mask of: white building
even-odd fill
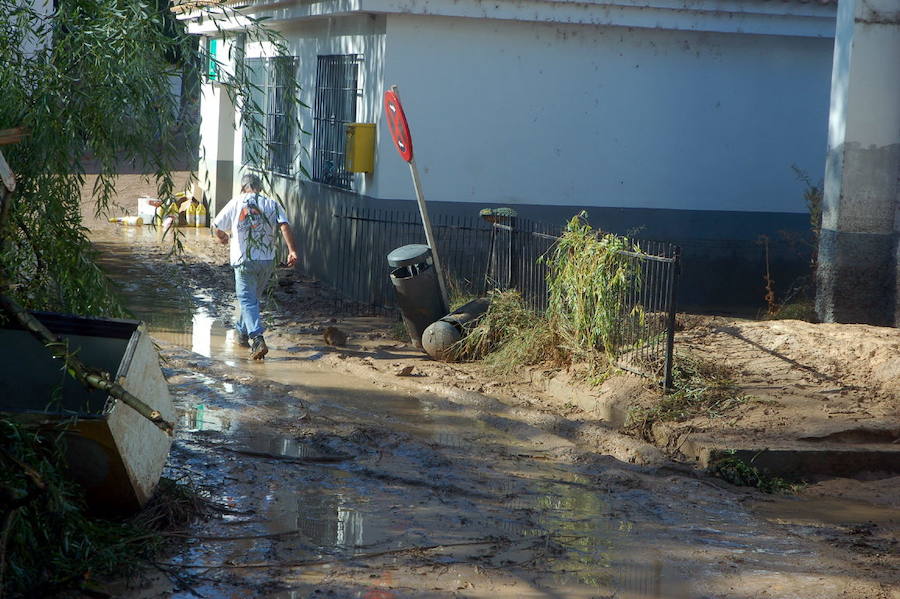
[[[522,216],[560,223],[585,208],[593,225],[616,232],[639,231],[639,236],[680,242],[686,255],[682,298],[691,305],[720,306],[758,304],[763,297],[764,253],[758,237],[769,236],[771,269],[776,282],[783,285],[808,270],[808,257],[779,242],[781,230],[800,235],[809,230],[809,219],[794,165],[820,181],[824,168],[837,0],[290,0],[286,2],[252,2],[242,11],[264,17],[287,38],[304,101],[310,108],[299,115],[307,135],[269,132],[287,145],[262,167],[275,172],[276,186],[294,217],[298,237],[316,241],[317,250],[304,253],[308,271],[326,269],[329,219],[321,218],[338,202],[416,209],[408,169],[393,147],[382,110],[383,91],[398,84],[411,128],[417,161],[432,212],[473,213],[487,206],[513,206]],[[220,206],[231,196],[244,165],[240,120],[214,83],[208,83],[202,101],[202,168],[209,176],[214,204]],[[344,122],[374,123],[378,134],[373,172],[346,173],[342,155]],[[222,34],[197,12],[186,12],[193,33],[222,38]],[[247,56],[265,58],[267,48],[248,42]],[[236,41],[221,38],[219,49]]]

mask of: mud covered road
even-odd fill
[[[165,477],[191,480],[218,508],[192,525],[150,571],[117,585],[121,597],[231,597],[396,599],[465,597],[516,598],[859,598],[900,598],[889,572],[849,560],[843,551],[827,544],[828,528],[785,523],[784,509],[803,512],[802,503],[783,508],[753,492],[732,487],[671,462],[645,468],[599,454],[516,417],[488,394],[470,392],[451,396],[357,376],[340,369],[316,333],[329,320],[327,313],[270,313],[269,355],[263,363],[250,362],[228,328],[234,294],[221,285],[221,261],[188,255],[184,265],[169,263],[152,230],[98,225],[93,234],[108,270],[135,315],[145,320],[161,347],[164,369],[181,417]],[[890,522],[896,513],[875,508],[864,517],[868,523]],[[305,290],[313,307],[319,292],[314,286]]]

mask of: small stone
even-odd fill
[[[327,344],[333,346],[342,346],[346,344],[347,338],[347,334],[336,327],[332,326],[328,326],[323,332],[324,339]]]
[[[396,374],[396,376],[411,376],[412,373],[414,369],[414,366],[410,365],[408,365],[399,370]]]

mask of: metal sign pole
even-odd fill
[[[439,257],[436,243],[426,205],[418,170],[414,158],[408,163],[412,175],[414,187],[417,197],[418,205],[424,228],[427,242],[432,251],[432,255],[438,281],[444,304],[445,309],[449,312],[449,299],[444,276],[444,272]]]
[[[417,198],[418,205],[425,232],[427,243],[431,250],[434,265],[445,309],[449,311],[449,298],[438,250],[427,209],[419,173],[414,159],[411,155],[407,161],[409,165]],[[398,86],[393,85],[390,90],[397,96],[398,103],[400,99]]]

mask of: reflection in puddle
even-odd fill
[[[193,408],[184,412],[182,416],[181,424],[188,430],[195,431],[217,431],[222,432],[231,430],[232,426],[232,422],[230,418],[220,415],[221,410],[213,409],[208,409],[204,404],[199,404]]]
[[[464,447],[465,444],[463,438],[458,434],[440,431],[437,431],[433,436],[434,442],[441,446],[458,449]]]
[[[624,599],[659,599],[663,597],[662,592],[663,568],[661,560],[655,560],[650,563],[618,563],[613,566],[612,586],[617,590],[617,597]],[[666,597],[678,597],[682,595],[671,592],[675,589],[668,588]]]
[[[191,337],[191,351],[207,357],[212,357],[212,330],[215,319],[208,315],[205,310],[200,309],[193,316]]]
[[[323,452],[320,448],[310,447],[307,443],[302,443],[294,439],[271,436],[255,436],[244,442],[249,449],[274,456],[286,457],[290,458],[319,457],[323,456]]]
[[[273,532],[298,530],[305,539],[323,547],[341,549],[352,549],[363,545],[365,540],[364,515],[351,504],[357,493],[350,489],[346,491],[302,484],[298,487],[273,485],[264,498],[266,505],[265,513],[268,520],[268,528]],[[294,458],[340,458],[345,457],[323,447],[294,439],[256,434],[242,442],[248,450],[275,457]],[[333,475],[343,482],[348,475],[341,471],[335,471]]]
[[[266,514],[270,521],[268,526],[272,532],[299,530],[303,538],[321,547],[345,550],[352,550],[372,543],[374,539],[367,539],[364,514],[351,505],[351,499],[340,492],[328,493],[323,489],[322,494],[308,491],[300,493],[293,489],[278,489],[272,493]]]

